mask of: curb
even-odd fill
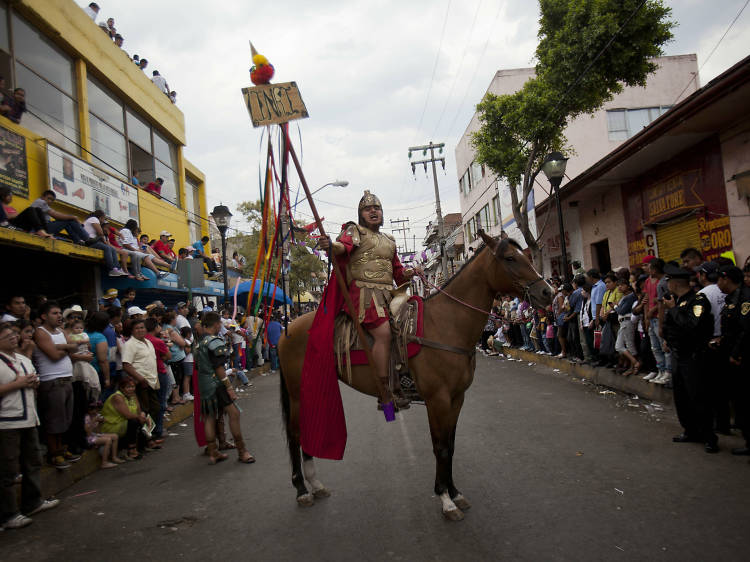
[[[54,496],[89,475],[99,470],[101,463],[101,459],[97,449],[87,449],[83,454],[81,459],[75,463],[72,463],[70,468],[63,471],[58,470],[51,466],[44,464],[40,472],[42,495],[43,499]],[[169,419],[164,425],[165,430],[193,416],[193,403],[176,406]],[[263,366],[254,368],[248,372],[249,378],[254,378],[270,370],[270,364],[265,362]],[[17,484],[17,490],[20,496],[20,484]]]
[[[596,384],[620,391],[636,395],[663,404],[673,404],[673,391],[661,385],[655,385],[643,380],[640,375],[632,376],[623,376],[616,373],[612,370],[604,367],[597,367],[581,363],[573,363],[568,360],[508,347],[504,347],[504,353],[514,358],[547,366],[558,369],[562,372],[588,380]]]

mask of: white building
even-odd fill
[[[564,133],[572,153],[567,166],[565,182],[584,171],[678,102],[691,94],[699,87],[696,54],[656,58],[659,69],[649,77],[646,88],[627,88],[595,113],[574,119]],[[524,246],[526,245],[513,217],[509,187],[507,183],[495,181],[493,173],[475,162],[475,151],[471,144],[472,134],[480,128],[479,116],[475,113],[455,149],[465,247],[476,248],[480,242],[475,236],[479,226],[492,235],[498,235],[502,229]],[[528,205],[531,229],[537,236],[542,252],[544,274],[549,275],[560,270],[558,262],[560,257],[559,231],[556,220],[536,221],[533,208],[548,197],[549,184],[541,173],[535,185]],[[534,68],[498,70],[486,92],[498,95],[515,93],[534,75]],[[583,250],[579,230],[572,237],[566,228],[566,241],[569,261],[582,260]],[[565,224],[578,223],[578,208],[568,205],[563,211]]]

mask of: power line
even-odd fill
[[[421,130],[422,125],[432,88],[437,69],[443,42],[446,26],[447,24],[449,11],[452,0],[449,0],[446,10],[443,23],[439,45],[436,56],[429,87],[417,130]]]
[[[701,65],[696,75],[690,79],[684,88],[676,98],[672,105],[675,105],[676,103],[685,92],[693,81],[697,79],[705,65],[715,52],[719,46],[741,15],[750,2],[750,0],[747,0],[731,22],[721,37]]]

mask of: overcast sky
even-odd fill
[[[209,209],[221,201],[234,212],[237,203],[259,197],[259,162],[264,151],[260,144],[262,129],[253,129],[240,90],[251,85],[249,38],[276,68],[275,82],[296,81],[311,117],[291,123],[291,130],[298,153],[302,153],[305,176],[312,189],[339,178],[350,181],[348,188],[326,187],[315,199],[331,233],[356,216],[356,205],[365,188],[381,197],[387,228],[391,219],[410,218],[409,247],[414,234],[419,244],[428,222],[435,217],[433,183],[420,168],[412,177],[406,148],[431,142],[445,142],[446,170],[438,169],[443,214],[460,211],[453,151],[497,69],[533,66],[538,14],[538,3],[527,0],[336,1],[280,0],[270,3],[229,0],[209,2],[202,0],[100,0],[100,19],[114,16],[116,28],[125,38],[124,48],[149,60],[149,70],[158,69],[178,95],[178,106],[184,112],[187,132],[186,157],[206,174]],[[706,63],[707,58],[746,0],[668,0],[677,24],[674,41],[665,47],[668,55],[697,53],[702,85],[749,54],[750,8],[745,11]],[[304,221],[310,211],[304,202],[296,215]],[[292,198],[299,185],[293,175]]]

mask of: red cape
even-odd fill
[[[329,282],[309,332],[301,378],[300,405],[300,423],[301,445],[304,452],[314,457],[338,460],[343,458],[347,437],[346,424],[337,375],[337,364],[333,347],[335,316],[342,310],[345,300],[339,288],[334,272]],[[339,260],[339,266],[345,267],[346,258]]]

